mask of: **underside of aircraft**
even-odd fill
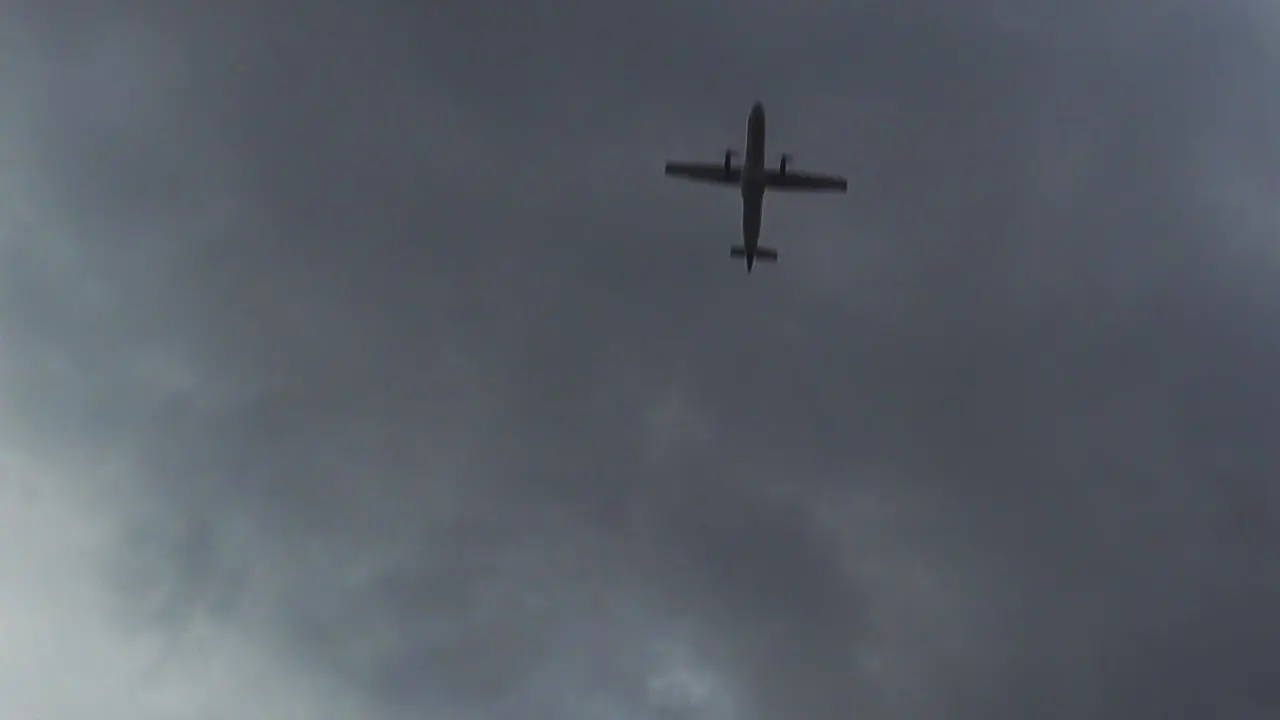
[[[721,163],[672,161],[665,164],[665,175],[700,182],[740,188],[743,202],[742,244],[730,248],[731,257],[745,260],[747,272],[751,272],[756,261],[776,262],[778,255],[775,249],[758,245],[762,222],[763,198],[767,190],[802,192],[847,192],[847,180],[841,176],[793,170],[790,166],[790,155],[783,154],[775,169],[765,165],[765,115],[763,105],[757,102],[752,108],[748,119],[745,148],[745,163],[734,163],[738,153],[731,148],[726,150]]]

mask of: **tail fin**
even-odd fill
[[[754,258],[759,261],[766,262],[776,262],[778,258],[778,254],[776,249],[760,246],[755,249]],[[746,249],[742,246],[733,246],[730,250],[730,257],[737,259],[742,259],[747,257]]]

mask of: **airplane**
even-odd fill
[[[747,272],[751,273],[755,262],[776,262],[778,255],[776,249],[759,245],[764,195],[766,190],[818,192],[847,192],[847,179],[838,176],[795,171],[789,168],[790,155],[782,154],[777,170],[765,167],[765,144],[766,134],[765,111],[762,103],[756,102],[752,107],[748,118],[745,151],[745,163],[738,165],[732,161],[739,153],[732,148],[725,150],[723,163],[666,162],[665,176],[721,185],[736,185],[740,186],[743,203],[742,244],[730,248],[730,258],[745,259]]]

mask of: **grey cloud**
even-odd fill
[[[490,7],[447,2],[429,11],[383,8],[132,16],[75,23],[52,10],[28,13],[25,131],[36,139],[26,223],[52,239],[5,246],[3,319],[29,437],[88,456],[126,456],[137,472],[115,489],[132,501],[117,593],[168,588],[156,626],[179,629],[200,611],[253,627],[294,666],[369,700],[388,718],[451,713],[514,717],[656,712],[647,682],[666,672],[649,647],[664,642],[695,655],[714,696],[668,712],[702,717],[731,704],[745,717],[1148,717],[1253,716],[1280,703],[1262,681],[1274,641],[1276,579],[1263,554],[1275,541],[1276,333],[1264,254],[1249,250],[1271,215],[1254,200],[1247,223],[1221,187],[1249,187],[1275,156],[1265,23],[1238,4],[1034,3],[1017,8],[902,5],[713,8],[702,5]],[[783,263],[747,280],[722,255],[737,229],[734,195],[666,185],[655,170],[666,154],[715,154],[739,138],[744,110],[757,97],[769,105],[772,148],[852,176],[848,200],[767,199],[766,231],[783,249]],[[694,431],[660,427],[673,398]]]

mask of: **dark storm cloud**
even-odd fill
[[[1256,238],[1271,211],[1231,206],[1275,166],[1274,25],[1233,5],[1046,4],[1010,9],[893,4],[715,9],[702,5],[497,7],[447,2],[427,11],[385,9],[122,17],[75,24],[51,10],[28,13],[29,112],[59,255],[30,241],[19,249],[39,272],[6,263],[6,329],[23,337],[30,428],[85,448],[128,448],[141,471],[128,583],[169,587],[154,621],[182,625],[185,613],[264,614],[296,661],[398,712],[570,718],[595,705],[638,713],[648,704],[649,643],[684,643],[744,717],[1253,717],[1280,704],[1262,678],[1275,663],[1277,578],[1263,554],[1277,539],[1273,428],[1280,414],[1275,306]],[[801,164],[851,175],[848,199],[769,198],[765,231],[783,250],[783,263],[746,279],[722,254],[738,229],[734,193],[668,186],[655,172],[665,155],[715,156],[740,138],[746,107],[758,97],[770,107],[770,149],[795,151]],[[227,538],[244,523],[254,528],[252,554]],[[91,278],[112,302],[76,295]],[[283,568],[256,586],[249,566]]]

